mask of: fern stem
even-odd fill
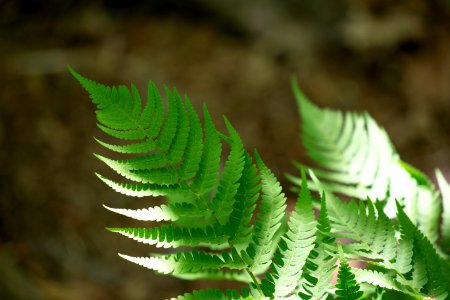
[[[256,287],[258,291],[261,295],[262,296],[264,296],[264,294],[258,281],[258,280],[255,275],[251,272],[249,268],[246,268],[246,272],[248,273]]]
[[[264,294],[262,290],[258,280],[257,278],[249,268],[247,268],[245,269],[248,274],[252,280],[261,296],[264,296]],[[230,240],[228,240],[228,243],[231,248],[235,247],[234,246],[232,241]]]

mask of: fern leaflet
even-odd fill
[[[306,181],[306,175],[302,173],[303,182],[297,203],[288,223],[288,230],[283,237],[279,245],[279,251],[275,254],[274,261],[272,265],[273,273],[268,274],[267,281],[263,282],[264,290],[269,293],[275,299],[297,299],[296,291],[302,276],[302,270],[311,251],[314,247],[316,227],[316,223],[312,208],[312,199]]]
[[[334,299],[351,300],[355,300],[360,298],[363,294],[358,284],[355,279],[355,277],[343,254],[341,247],[340,250],[340,263],[338,275],[338,280],[336,286],[336,293],[337,297]]]
[[[325,299],[329,294],[329,290],[332,284],[333,273],[337,259],[336,250],[335,238],[331,236],[331,228],[328,216],[328,209],[327,211],[325,196],[323,196],[321,200],[321,206],[318,218],[317,230],[317,237],[314,248],[309,255],[305,268],[305,274],[299,296],[303,299]]]
[[[275,238],[277,230],[282,226],[281,222],[283,218],[286,205],[286,199],[277,180],[271,171],[265,166],[258,153],[255,153],[256,161],[260,170],[262,200],[261,198],[260,212],[254,226],[254,231],[252,241],[245,251],[244,255],[248,257],[250,261],[249,270],[256,273],[260,273],[267,269],[278,241]]]

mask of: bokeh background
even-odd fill
[[[186,282],[159,275],[119,259],[116,252],[144,255],[154,249],[104,231],[104,227],[130,224],[125,220],[101,208],[102,203],[117,207],[145,207],[151,205],[151,200],[126,198],[113,192],[96,178],[92,172],[110,173],[91,153],[103,151],[91,137],[101,135],[96,126],[94,110],[86,94],[66,71],[67,63],[88,77],[109,84],[134,82],[143,91],[148,80],[177,87],[180,92],[188,94],[197,108],[206,102],[218,125],[222,129],[221,115],[225,114],[239,131],[248,149],[257,148],[287,189],[289,184],[283,177],[283,172],[295,172],[290,160],[305,160],[298,133],[298,117],[289,82],[291,74],[295,74],[305,93],[319,105],[348,110],[368,111],[388,132],[402,157],[434,178],[433,171],[437,166],[450,178],[450,2],[446,0],[428,0],[264,1],[212,0],[120,1],[80,0],[74,1],[0,0],[0,299],[62,299],[124,299],[128,300],[161,299],[206,286],[226,287],[231,285],[221,282]]]

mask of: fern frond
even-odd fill
[[[98,123],[97,125],[102,131],[108,135],[118,139],[124,140],[126,141],[141,140],[146,138],[146,134],[145,131],[139,130],[121,130],[113,129]],[[106,144],[108,145],[107,147],[111,144]],[[110,149],[113,150],[114,152],[114,149]]]
[[[355,300],[360,298],[364,292],[360,291],[360,287],[356,281],[355,276],[352,272],[350,267],[347,262],[344,256],[341,247],[340,250],[340,263],[338,275],[338,280],[336,284],[336,290],[335,292],[337,297],[335,299]]]
[[[266,291],[273,291],[271,296],[275,299],[291,299],[296,298],[295,293],[302,275],[304,266],[311,251],[314,247],[316,228],[316,223],[313,212],[311,195],[307,186],[305,173],[302,172],[303,183],[301,189],[295,208],[290,217],[288,223],[288,231],[283,235],[279,245],[278,252],[275,253],[274,260],[272,264],[273,273],[267,276]]]
[[[329,293],[329,289],[332,284],[333,273],[335,269],[337,260],[335,238],[331,236],[331,226],[328,217],[328,209],[327,211],[325,196],[323,196],[321,200],[321,206],[317,222],[317,238],[315,242],[315,246],[312,250],[305,266],[305,275],[303,276],[302,285],[299,295],[302,299],[325,299]]]
[[[401,291],[400,290],[395,279],[391,276],[387,274],[374,270],[353,268],[352,272],[355,276],[357,283],[367,283],[383,288],[392,290]]]
[[[399,200],[405,207],[406,213],[434,244],[438,240],[440,208],[440,202],[435,188],[429,179],[418,170],[401,161],[385,131],[367,114],[345,113],[328,109],[321,109],[310,102],[300,90],[293,79],[292,86],[302,120],[301,125],[303,143],[308,154],[319,167],[312,170],[320,180],[323,187],[330,191],[361,199],[387,199],[385,211],[389,217],[395,217],[395,199]],[[300,185],[300,179],[288,176],[295,184]]]
[[[131,183],[115,182],[104,177],[100,178],[116,190],[125,194],[135,196],[147,196],[168,195],[158,190],[166,190],[166,186],[175,186],[174,190],[180,190],[180,186],[195,193],[203,193],[213,188],[218,181],[221,146],[220,139],[205,107],[205,138],[203,143],[203,132],[197,115],[193,109],[189,99],[185,99],[184,104],[176,90],[172,91],[166,88],[166,93],[168,100],[168,111],[164,114],[164,104],[156,87],[153,83],[149,83],[147,104],[141,112],[142,103],[137,90],[133,84],[130,91],[124,86],[110,88],[87,79],[70,69],[72,73],[88,91],[97,107],[97,117],[100,123],[100,127],[108,134],[116,138],[126,140],[140,140],[127,145],[116,145],[98,141],[104,146],[110,150],[126,154],[145,154],[141,156],[120,160],[114,160],[98,155],[97,156],[117,173],[128,179],[139,183]],[[203,152],[204,144],[207,149]]]
[[[109,179],[99,174],[96,174],[98,178],[114,190],[118,192],[129,196],[138,197],[150,196],[154,197],[161,196],[166,196],[172,193],[174,193],[180,189],[180,185],[176,184],[167,186],[161,186],[161,185],[146,183],[148,184],[135,183],[121,182],[117,182]]]
[[[221,225],[225,225],[234,209],[235,196],[244,167],[244,149],[238,134],[225,119],[230,135],[231,148],[224,170],[220,173],[222,143],[208,112],[204,105],[204,131],[188,97],[183,101],[176,90],[172,91],[166,88],[168,103],[166,112],[164,112],[164,103],[154,83],[149,82],[147,103],[142,111],[141,96],[133,84],[130,92],[126,87],[112,88],[101,85],[87,79],[70,69],[72,73],[88,91],[97,107],[97,116],[101,127],[108,134],[116,138],[126,140],[138,139],[139,141],[122,145],[111,144],[99,141],[107,149],[128,155],[139,154],[139,156],[117,160],[100,155],[95,155],[113,170],[131,182],[115,181],[99,174],[99,178],[116,191],[131,196],[168,196],[170,201],[183,194],[183,203],[193,204],[202,213],[206,211],[206,215],[212,215]],[[213,200],[208,198],[214,194]]]
[[[132,218],[144,221],[169,221],[175,223],[149,228],[109,228],[109,230],[144,243],[167,248],[206,246],[212,250],[224,250],[220,254],[200,251],[178,252],[165,256],[135,257],[120,255],[126,259],[161,273],[165,273],[182,278],[226,278],[253,282],[251,288],[255,295],[259,294],[256,276],[267,269],[284,229],[285,198],[278,181],[256,154],[257,167],[251,157],[246,151],[238,134],[225,118],[225,124],[228,130],[227,137],[217,131],[206,107],[203,107],[203,125],[188,98],[183,101],[176,90],[164,89],[168,102],[166,106],[155,84],[149,82],[147,100],[144,105],[135,85],[130,90],[123,86],[110,88],[91,81],[70,70],[90,94],[97,107],[99,126],[106,134],[123,141],[119,144],[97,140],[104,147],[123,156],[119,159],[95,155],[123,179],[112,180],[102,175],[97,176],[115,191],[131,196],[166,196],[169,203],[159,206],[134,210],[105,207],[114,212]],[[262,204],[254,225],[251,224],[253,214],[261,190]],[[230,147],[222,172],[222,142],[228,143]]]
[[[427,297],[431,297],[437,299],[447,299],[449,293],[450,287],[448,284],[448,278],[441,276],[449,273],[447,261],[445,261],[439,256],[431,243],[424,235],[412,222],[408,217],[401,206],[397,203],[398,218],[400,223],[404,230],[413,236],[414,240],[414,244],[417,256],[423,258],[423,262],[427,273],[428,280],[424,287],[425,291],[424,293]],[[417,277],[424,277],[418,274]]]
[[[111,96],[111,88],[101,84],[99,84],[82,76],[75,71],[74,69],[69,66],[68,69],[72,75],[76,78],[81,85],[89,92],[90,98],[93,102],[93,103],[98,104],[103,106],[108,104],[103,104],[105,100],[105,99],[109,99]]]
[[[149,151],[153,151],[156,147],[156,145],[153,140],[145,140],[141,142],[134,143],[126,145],[115,145],[104,142],[94,137],[94,138],[99,144],[108,149],[112,151],[120,153],[133,154],[144,153]],[[124,139],[126,138],[122,138],[120,139]]]
[[[260,171],[262,197],[261,198],[260,211],[257,215],[257,220],[255,221],[252,241],[244,252],[248,256],[251,261],[249,265],[249,270],[253,272],[258,273],[265,269],[270,265],[270,261],[273,253],[274,247],[277,243],[274,238],[278,229],[282,226],[281,222],[283,218],[286,205],[286,198],[282,191],[280,184],[272,172],[267,168],[257,152],[255,152],[255,156],[256,162]]]
[[[253,231],[253,227],[250,223],[254,211],[256,207],[256,202],[259,197],[261,188],[260,177],[250,155],[245,152],[244,162],[244,166],[241,177],[239,181],[239,186],[236,192],[235,200],[233,210],[227,223],[224,227],[228,234],[230,242],[236,246],[241,243],[246,242],[251,238],[251,234]]]
[[[157,141],[157,146],[160,151],[168,151],[177,133],[177,128],[182,130],[186,128],[186,123],[183,127],[179,126],[181,116],[185,116],[182,111],[184,108],[181,103],[181,99],[175,89],[173,94],[166,86],[165,90],[168,100],[168,108],[165,120],[160,132],[159,133],[159,137]]]
[[[194,177],[197,173],[200,166],[200,162],[202,157],[203,147],[204,146],[202,141],[203,135],[203,130],[199,118],[192,105],[188,98],[186,96],[185,104],[190,125],[190,129],[184,155],[184,160],[180,163],[179,168],[179,172],[181,175],[182,180],[187,180]],[[205,144],[207,144],[206,139],[205,140]],[[219,152],[219,156],[220,158],[220,149]]]
[[[160,131],[163,125],[164,121],[164,105],[161,96],[157,87],[151,80],[148,84],[147,95],[147,104],[144,109],[138,121],[143,124],[145,128],[148,128],[147,133],[150,138],[156,137]]]
[[[400,273],[405,274],[409,272],[412,268],[412,263],[414,252],[413,253],[414,245],[414,239],[413,232],[410,231],[410,228],[406,227],[401,224],[400,229],[401,234],[401,238],[398,242],[397,253],[394,265],[396,269]]]
[[[239,186],[239,182],[244,168],[245,160],[244,162],[245,151],[239,136],[225,117],[225,123],[230,134],[231,148],[230,153],[224,167],[221,180],[220,179],[216,194],[212,201],[211,206],[214,214],[220,224],[224,225],[231,213],[235,200],[235,196]]]
[[[349,243],[342,246],[346,254],[366,262],[370,265],[374,265],[382,268],[383,272],[378,277],[378,273],[374,273],[374,278],[383,277],[373,281],[372,284],[379,284],[383,287],[386,287],[387,282],[391,282],[390,287],[397,286],[399,290],[416,297],[422,295],[418,286],[416,279],[423,277],[419,269],[412,271],[416,272],[414,281],[410,279],[411,271],[413,267],[413,246],[414,240],[413,235],[410,230],[401,225],[401,238],[398,242],[396,238],[395,227],[383,212],[382,208],[378,206],[374,207],[371,201],[361,202],[358,205],[353,201],[346,203],[339,200],[332,194],[327,192],[327,207],[329,207],[331,225],[333,229],[332,233],[337,237],[350,239]],[[363,272],[367,277],[371,276]]]
[[[332,194],[328,194],[327,203],[330,208],[331,221],[334,232],[337,237],[351,238],[351,243],[342,246],[347,254],[356,256],[369,264],[383,268],[383,272],[376,272],[371,270],[355,271],[359,282],[366,282],[381,287],[400,291],[415,297],[434,295],[442,297],[443,293],[439,289],[446,285],[445,280],[440,280],[438,275],[446,272],[445,264],[430,242],[410,220],[400,206],[398,209],[401,237],[397,242],[394,227],[384,214],[382,210],[377,207],[375,212],[371,201],[361,202],[357,206],[355,202],[345,203],[335,199]],[[424,292],[423,288],[427,288],[430,284],[430,280],[434,280],[435,285],[431,284],[430,293]],[[372,236],[370,227],[376,227],[376,235]],[[374,225],[369,225],[371,219],[375,220]],[[359,222],[363,222],[366,226],[362,227]]]
[[[203,123],[187,97],[182,98],[176,90],[165,89],[165,100],[151,81],[148,85],[147,98],[144,102],[135,86],[108,87],[89,80],[70,69],[72,73],[89,93],[97,109],[98,127],[113,139],[112,143],[97,139],[101,146],[116,153],[114,158],[103,154],[95,156],[119,176],[115,181],[99,174],[101,180],[118,192],[132,196],[166,196],[168,203],[143,209],[105,208],[118,214],[142,221],[168,222],[154,227],[113,227],[109,230],[140,242],[164,248],[178,248],[170,254],[151,254],[147,257],[136,257],[119,254],[122,258],[157,272],[185,279],[224,279],[249,283],[241,292],[211,290],[195,291],[175,299],[328,299],[334,291],[339,299],[356,299],[362,296],[358,283],[371,294],[377,289],[378,300],[385,289],[396,290],[415,297],[434,297],[439,300],[448,297],[450,272],[449,263],[439,256],[433,246],[439,231],[439,194],[425,175],[400,160],[383,130],[368,115],[348,114],[320,109],[308,101],[299,90],[295,90],[302,114],[305,146],[319,167],[315,170],[324,186],[320,212],[316,222],[307,179],[302,170],[301,180],[295,179],[301,187],[298,200],[286,226],[286,198],[276,177],[264,163],[256,151],[253,157],[245,149],[238,133],[225,117],[226,134],[218,132],[207,109],[203,105]],[[398,197],[405,210],[398,203],[398,223],[389,219],[380,202],[364,201],[341,202],[331,191],[359,197],[387,198],[386,212],[394,203],[393,199]],[[356,259],[376,268],[351,270],[346,259]],[[446,199],[441,230],[444,238],[447,234],[448,200]],[[338,256],[341,260],[337,285],[332,286],[333,273]],[[438,173],[443,198],[450,193],[448,185]],[[336,238],[348,239],[348,243],[337,250]],[[310,183],[315,190],[322,190],[319,180]],[[423,201],[430,205],[419,209]],[[266,279],[259,279],[264,272]],[[225,142],[227,151],[222,151]]]
[[[372,259],[381,260],[387,267],[392,268],[391,262],[396,252],[396,244],[394,228],[391,226],[390,222],[381,210],[375,208],[371,201],[355,203],[355,201],[345,202],[338,199],[333,195],[328,193],[326,197],[327,204],[333,229],[333,233],[334,237],[351,239],[353,242],[343,246],[345,251],[358,256],[360,255]],[[376,210],[378,213],[378,218],[376,215]]]
[[[219,136],[212,120],[206,106],[203,107],[204,121],[204,150],[201,157],[201,161],[199,163],[199,168],[192,185],[192,189],[201,195],[211,190],[216,184],[219,173],[219,169],[222,147]]]
[[[355,197],[370,197],[374,199],[384,199],[387,193],[387,184],[377,181],[386,181],[388,177],[381,173],[388,170],[380,166],[388,166],[395,155],[385,133],[366,115],[362,116],[353,113],[345,114],[341,112],[327,109],[321,109],[310,102],[302,93],[294,81],[292,86],[302,120],[302,134],[304,146],[310,156],[322,169],[312,169],[328,190],[345,194]],[[377,148],[368,153],[369,138],[378,141],[373,145]],[[358,137],[353,140],[353,135]],[[318,135],[322,138],[317,139]]]

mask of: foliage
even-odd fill
[[[309,182],[302,167],[301,178],[289,177],[299,185],[298,200],[288,218],[286,211],[286,198],[275,175],[264,163],[259,154],[246,151],[239,135],[225,117],[226,134],[217,131],[205,105],[202,116],[198,115],[187,97],[181,97],[177,91],[165,88],[167,103],[162,98],[157,87],[151,81],[148,86],[147,100],[143,102],[136,86],[107,87],[84,78],[69,67],[72,74],[88,92],[97,109],[96,113],[99,129],[115,140],[111,143],[96,139],[104,148],[117,153],[113,159],[102,155],[95,155],[120,176],[115,179],[101,175],[97,176],[117,192],[136,197],[165,197],[168,203],[136,210],[105,207],[114,212],[134,219],[162,224],[152,227],[107,229],[139,242],[172,249],[169,253],[138,257],[120,254],[122,258],[158,272],[185,279],[223,279],[243,282],[247,285],[240,291],[203,290],[185,294],[174,299],[350,299],[368,298],[380,299],[386,290],[393,290],[418,298],[447,299],[449,292],[450,267],[446,255],[448,248],[449,200],[450,188],[440,174],[439,181],[442,197],[427,177],[412,167],[399,160],[384,131],[368,116],[320,109],[307,100],[295,85],[294,89],[300,109],[305,148],[319,167],[311,170]],[[342,202],[332,192],[348,195],[364,200],[368,197],[382,201],[358,201]],[[346,261],[363,261],[366,268],[351,268]],[[317,220],[313,208],[316,201],[320,201],[320,211]],[[308,185],[321,193],[317,200],[311,193]],[[427,201],[426,209],[422,208],[422,201]],[[391,207],[397,207],[395,214],[390,211]],[[337,283],[333,278],[338,268]],[[441,223],[441,201],[443,210]]]
[[[448,204],[444,206],[443,221],[440,229],[441,198],[433,183],[423,173],[401,160],[384,130],[367,114],[345,113],[328,109],[321,109],[309,101],[293,81],[293,89],[302,119],[301,125],[303,142],[309,155],[318,167],[312,169],[323,187],[329,191],[364,200],[368,198],[382,200],[387,216],[395,217],[395,202],[399,200],[409,217],[433,243],[437,243],[440,230],[445,241],[449,238],[449,212]],[[292,176],[288,176],[293,182],[299,184],[299,179]],[[443,182],[441,189],[445,197],[445,190]]]

